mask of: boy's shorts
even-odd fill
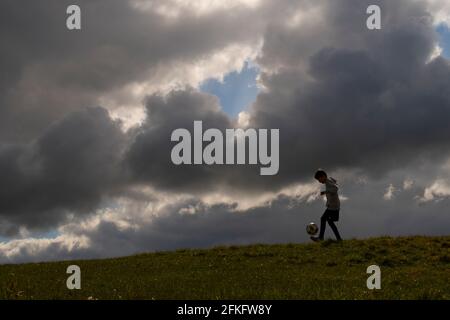
[[[326,220],[330,220],[334,222],[340,221],[339,220],[339,214],[340,210],[336,210],[326,209],[326,210],[323,215],[323,216]]]

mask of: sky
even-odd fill
[[[217,96],[219,98],[221,109],[231,117],[237,117],[240,112],[247,110],[256,99],[259,90],[257,86],[257,77],[259,73],[258,67],[249,65],[246,61],[242,69],[243,70],[233,71],[225,75],[223,80],[217,79],[206,79],[200,86],[200,91]]]
[[[450,231],[450,147],[448,143],[450,108],[450,3],[445,0],[358,0],[242,0],[218,1],[196,0],[78,0],[82,15],[82,30],[69,31],[66,27],[66,9],[73,1],[50,1],[3,0],[0,5],[0,247],[0,263],[14,263],[123,256],[143,252],[234,244],[308,242],[305,226],[312,221],[318,222],[326,204],[318,194],[322,187],[312,178],[317,168],[323,168],[339,183],[342,206],[338,226],[344,239],[388,235],[448,235]],[[280,164],[277,176],[259,176],[259,166],[174,166],[170,160],[172,130],[192,127],[195,120],[202,120],[204,128],[280,129]],[[382,29],[368,31],[366,8],[374,3],[381,7]]]
[[[447,24],[443,23],[439,25],[438,24],[437,29],[436,29],[439,35],[439,43],[442,48],[442,55],[446,57],[446,58],[450,58],[450,28]]]

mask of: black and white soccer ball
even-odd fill
[[[306,230],[309,235],[316,235],[318,231],[318,228],[316,224],[312,222],[306,226]]]

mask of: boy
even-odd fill
[[[334,222],[339,220],[340,202],[338,194],[338,190],[337,181],[330,177],[329,179],[325,171],[319,169],[315,174],[314,178],[320,182],[320,183],[325,184],[326,189],[319,194],[322,195],[326,195],[327,200],[326,205],[327,208],[321,218],[320,232],[318,237],[311,236],[311,240],[316,241],[321,241],[324,239],[324,235],[327,221],[334,233],[338,241],[343,241]]]

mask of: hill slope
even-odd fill
[[[15,265],[0,265],[0,299],[450,299],[450,237],[416,237],[394,238],[384,237],[364,240],[349,240],[339,243],[327,241],[319,244],[256,245],[219,247],[207,250],[180,250],[172,252],[161,252],[114,259]],[[67,290],[66,285],[66,269],[71,263],[81,267],[81,290]],[[366,268],[373,263],[381,267],[381,290],[368,290],[366,286]]]

